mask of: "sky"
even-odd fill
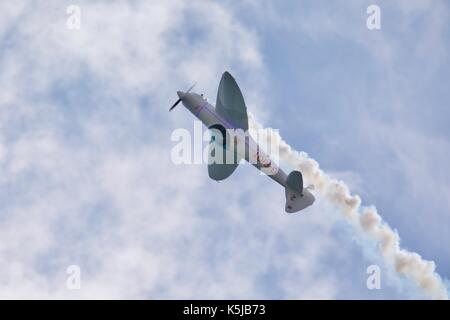
[[[450,260],[450,179],[449,84],[450,76],[450,9],[447,1],[257,1],[253,0],[235,1],[54,1],[40,2],[19,0],[0,3],[0,271],[0,298],[137,299],[424,299],[410,280],[396,276],[379,256],[376,243],[365,243],[329,201],[318,196],[314,206],[292,216],[284,212],[284,189],[245,164],[220,184],[209,179],[206,164],[178,165],[171,162],[172,132],[178,128],[194,129],[194,117],[180,106],[169,114],[168,109],[178,98],[176,92],[196,83],[195,91],[205,94],[214,105],[221,74],[226,70],[233,74],[243,93],[249,112],[265,126],[275,128],[294,149],[307,152],[328,175],[344,181],[366,206],[375,205],[383,218],[399,235],[402,247],[436,263],[436,270],[448,285]],[[366,8],[373,3],[381,8],[381,30],[368,30]],[[370,264],[381,267],[381,289],[369,290],[366,284]],[[68,266],[79,266],[82,286],[75,291],[67,288]],[[80,30],[67,27],[69,5],[80,7]]]

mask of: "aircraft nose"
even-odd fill
[[[180,99],[182,99],[182,98],[185,94],[185,93],[181,91],[177,91],[177,94]]]

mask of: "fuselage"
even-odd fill
[[[235,150],[239,157],[238,158],[244,159],[284,187],[286,187],[287,174],[273,161],[255,141],[250,135],[240,130],[229,121],[216,112],[216,108],[210,104],[201,95],[194,93],[186,93],[178,91],[178,95],[186,108],[208,128],[216,125],[220,125],[227,130],[231,130],[234,132],[233,141],[237,146],[234,150]]]

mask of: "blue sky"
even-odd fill
[[[238,81],[250,111],[264,125],[279,129],[282,137],[295,149],[305,151],[331,176],[344,180],[366,205],[375,205],[383,219],[400,234],[401,246],[435,262],[438,273],[445,279],[450,278],[449,229],[450,224],[449,117],[449,5],[444,1],[335,1],[331,4],[314,1],[245,1],[136,1],[130,2],[52,1],[42,4],[26,0],[0,4],[0,169],[0,297],[89,298],[341,298],[394,299],[423,298],[407,279],[399,278],[378,257],[376,245],[358,237],[331,204],[319,197],[315,205],[303,214],[289,216],[284,213],[284,190],[248,166],[240,167],[230,179],[220,183],[209,180],[205,165],[179,166],[170,163],[171,132],[178,127],[193,129],[193,117],[181,107],[169,114],[167,110],[176,98],[176,91],[197,82],[196,90],[205,93],[213,103],[222,71],[229,70]],[[66,290],[66,267],[72,264],[81,266],[82,290]],[[366,267],[378,263],[382,271],[382,290],[366,289]],[[374,3],[381,7],[381,30],[370,31],[366,27],[366,7]],[[66,28],[66,8],[71,3],[81,7],[81,30],[75,31]]]

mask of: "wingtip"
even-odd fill
[[[225,71],[223,74],[224,77],[229,77],[233,78],[230,72],[229,71]]]

